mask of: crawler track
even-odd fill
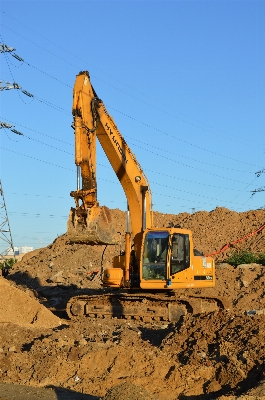
[[[140,320],[147,322],[156,321],[178,321],[181,316],[190,313],[195,314],[206,313],[226,308],[221,300],[214,298],[208,298],[192,296],[184,297],[178,297],[174,295],[169,296],[164,294],[123,293],[110,293],[112,294],[92,295],[82,295],[71,298],[67,305],[67,313],[70,319],[89,317],[96,318],[113,317]]]

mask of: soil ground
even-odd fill
[[[265,267],[257,264],[241,265],[235,268],[224,262],[233,249],[244,249],[256,252],[265,252],[265,227],[256,234],[238,243],[229,246],[225,251],[215,256],[217,267],[216,271],[217,281],[215,289],[207,289],[228,301],[232,307],[227,310],[198,315],[187,314],[174,323],[159,322],[145,323],[133,320],[109,318],[78,321],[69,320],[65,312],[65,307],[69,298],[77,294],[88,292],[92,293],[101,287],[98,271],[111,265],[112,257],[119,252],[120,245],[107,247],[102,258],[104,247],[72,244],[66,234],[60,237],[50,245],[27,254],[15,266],[6,279],[0,278],[0,400],[40,399],[120,400],[198,400],[202,399],[241,400],[265,398]],[[170,222],[192,230],[195,248],[206,254],[216,252],[226,244],[242,238],[265,224],[265,210],[255,210],[243,213],[237,213],[221,207],[209,212],[185,213],[177,215],[155,214],[155,226],[167,226]],[[116,230],[124,233],[125,214],[119,210],[112,210],[112,220]],[[199,289],[195,294],[204,294]]]

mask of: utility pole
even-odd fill
[[[17,49],[8,46],[4,44],[1,44],[0,47],[0,53],[9,53],[15,58],[19,61],[24,62],[24,60],[19,56],[15,53],[12,52],[16,50]]]
[[[7,90],[15,89],[22,90],[20,91],[29,97],[35,97],[32,94],[22,88],[21,86],[14,82],[12,83],[2,80],[0,80],[0,91]]]
[[[13,132],[19,135],[25,136],[23,134],[23,133],[20,132],[15,129],[14,129],[13,125],[0,121],[0,129],[4,128],[5,129],[9,129]]]
[[[8,271],[8,270],[12,265],[8,264],[7,256],[11,253],[11,257],[9,257],[15,261],[15,252],[12,238],[10,226],[6,207],[2,185],[1,180],[0,181],[0,243],[1,247],[0,254],[0,262],[2,265],[2,274],[3,276],[7,275]],[[6,249],[2,251],[2,247],[5,243],[8,247]]]
[[[262,192],[265,191],[265,187],[261,187],[261,188],[250,191],[254,194],[258,192]]]

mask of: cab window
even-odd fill
[[[172,239],[171,259],[170,260],[170,274],[172,275],[189,267],[190,263],[190,250],[189,235],[185,234],[181,234],[177,233],[178,234],[173,234]]]
[[[169,233],[166,231],[152,231],[147,233],[144,244],[143,262],[142,275],[143,280],[166,280],[166,265],[167,257],[168,243]]]

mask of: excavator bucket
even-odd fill
[[[86,211],[81,209],[71,208],[67,226],[67,232],[69,237],[71,241],[78,243],[84,243],[92,245],[110,245],[117,244],[119,239],[118,234],[113,227],[110,211],[107,207],[103,206],[93,206]]]

